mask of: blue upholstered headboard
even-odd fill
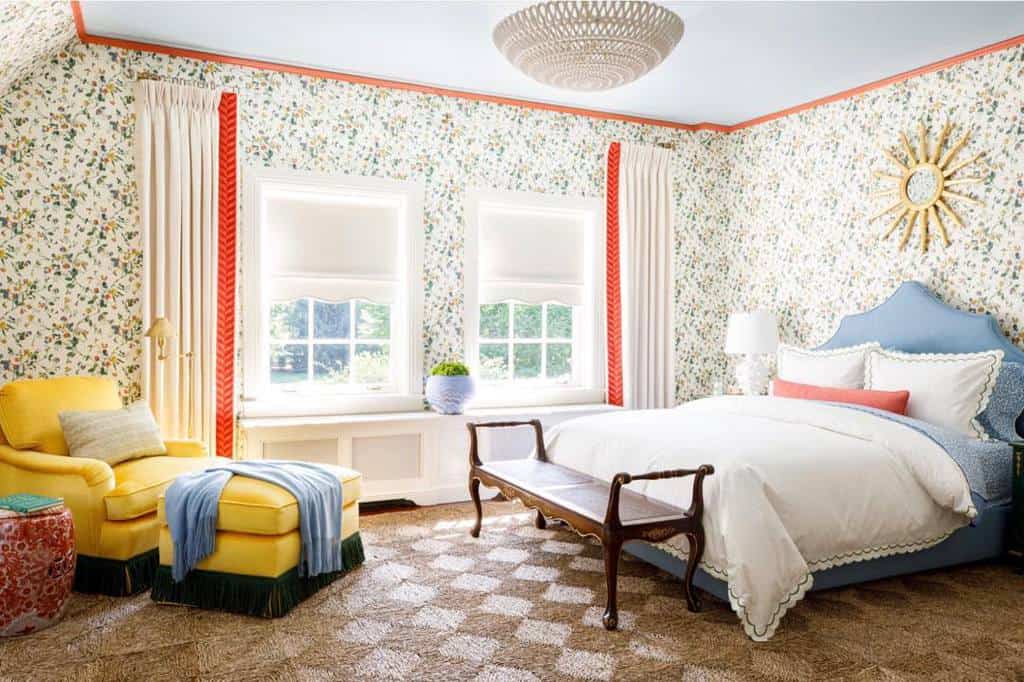
[[[844,317],[832,338],[819,348],[825,349],[844,347],[872,341],[878,341],[883,347],[913,353],[963,353],[999,349],[1004,351],[1004,360],[1024,363],[1024,352],[1007,339],[991,315],[964,312],[948,306],[937,298],[921,282],[907,281],[902,284],[888,299],[869,311]]]

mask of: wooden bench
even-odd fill
[[[700,611],[700,602],[693,589],[692,578],[703,554],[705,541],[702,523],[703,508],[702,487],[704,477],[715,473],[712,466],[637,474],[617,473],[611,483],[547,461],[542,427],[539,420],[506,422],[469,423],[470,443],[469,491],[476,510],[476,521],[471,531],[472,537],[479,537],[482,520],[482,508],[479,491],[481,484],[499,489],[507,499],[518,499],[525,505],[537,511],[535,526],[544,529],[547,517],[563,521],[581,535],[595,537],[602,543],[607,587],[607,604],[603,619],[604,628],[615,630],[618,623],[617,600],[617,573],[622,544],[636,540],[661,542],[679,534],[687,534],[689,550],[684,586],[688,609],[692,612]],[[479,457],[477,428],[506,428],[532,425],[536,439],[536,459],[520,459],[482,463]],[[694,475],[692,500],[689,509],[683,509],[622,488],[634,481],[683,477]]]

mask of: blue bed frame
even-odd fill
[[[886,301],[866,312],[844,317],[832,338],[819,348],[838,348],[874,341],[887,348],[913,353],[964,353],[998,349],[1004,351],[1004,360],[1024,363],[1024,353],[1004,336],[995,320],[989,315],[964,312],[946,305],[918,281],[906,281]],[[926,550],[852,563],[813,573],[815,591],[999,557],[1005,553],[1011,508],[1010,503],[986,506],[982,500],[976,498],[975,503],[982,512],[974,525],[959,529],[943,542]],[[686,565],[685,561],[648,543],[634,542],[623,547],[627,552],[682,578]],[[728,601],[726,583],[698,569],[693,584],[724,601]]]

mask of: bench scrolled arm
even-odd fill
[[[479,457],[477,429],[482,428],[507,428],[529,426],[534,428],[537,457],[540,461],[547,461],[546,453],[543,436],[543,427],[539,419],[533,419],[525,421],[481,422],[470,422],[466,425],[470,435],[470,442],[469,457],[471,466],[481,466],[482,462]]]
[[[691,517],[701,515],[703,508],[703,477],[714,474],[714,466],[704,464],[695,469],[683,469],[665,470],[633,475],[626,472],[618,473],[613,477],[609,494],[609,500],[605,523],[613,527],[621,524],[619,510],[620,493],[622,486],[641,480],[656,480],[694,476],[693,489],[691,504],[686,514]]]

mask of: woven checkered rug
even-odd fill
[[[153,604],[146,595],[127,599],[74,595],[62,623],[29,637],[0,642],[0,679],[461,680],[501,681],[540,680],[929,679],[1019,679],[1024,676],[1024,581],[1002,564],[977,565],[810,595],[787,615],[774,640],[760,645],[747,640],[729,607],[706,597],[704,613],[687,613],[677,580],[639,561],[625,560],[620,575],[620,631],[608,633],[600,626],[605,594],[600,547],[561,527],[534,529],[531,514],[515,503],[487,503],[482,537],[470,538],[470,505],[454,505],[363,517],[367,563],[308,600],[284,619],[267,620]]]

